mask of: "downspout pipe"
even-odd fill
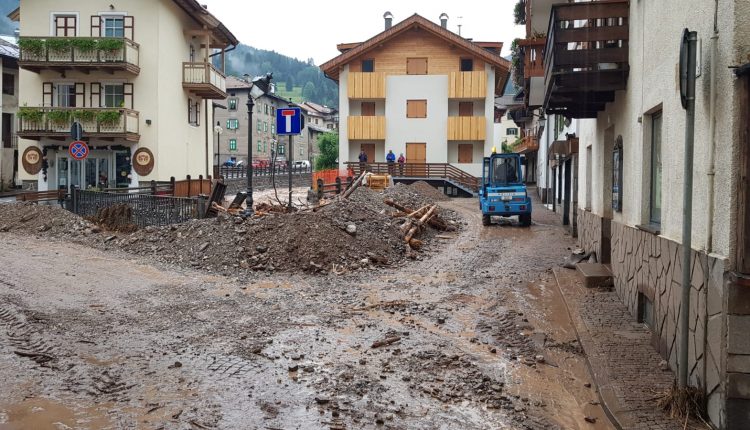
[[[708,255],[712,252],[714,213],[714,205],[715,159],[715,153],[716,141],[715,137],[716,129],[716,85],[717,67],[716,52],[718,48],[718,38],[719,34],[718,23],[718,0],[715,0],[715,4],[713,33],[711,37],[710,56],[710,79],[709,102],[709,135],[708,168],[707,174],[708,190],[707,225],[707,232],[705,249]]]
[[[688,44],[686,102],[685,152],[684,159],[683,214],[682,244],[683,248],[682,269],[682,286],[680,338],[680,343],[678,367],[679,373],[679,388],[686,388],[688,384],[688,361],[690,306],[692,244],[691,240],[692,226],[692,203],[693,181],[695,102],[695,83],[697,32],[692,31],[687,34]]]

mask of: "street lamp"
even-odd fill
[[[252,132],[254,100],[268,92],[272,78],[272,73],[268,73],[264,76],[259,76],[254,78],[251,83],[251,87],[248,96],[248,100],[246,104],[248,111],[248,154],[247,177],[247,185],[246,206],[245,215],[248,216],[253,213],[253,186],[252,182],[253,172],[252,147]],[[246,80],[250,77],[246,74],[245,76]]]
[[[217,121],[216,125],[214,128],[214,132],[216,133],[217,137],[217,163],[219,170],[219,175],[217,176],[220,176],[221,163],[220,158],[220,135],[222,134],[223,130],[221,126],[220,125],[220,121]]]

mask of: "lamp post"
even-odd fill
[[[270,83],[272,79],[272,73],[268,73],[264,76],[258,76],[252,80],[250,90],[248,93],[248,99],[246,104],[248,111],[248,148],[247,183],[246,206],[245,215],[248,216],[253,213],[253,170],[252,147],[253,142],[252,135],[253,131],[252,127],[252,123],[254,104],[254,100],[267,93],[270,88]],[[246,80],[250,75],[245,75]]]
[[[216,133],[217,137],[217,163],[219,170],[219,177],[220,175],[221,164],[220,157],[221,153],[220,152],[220,135],[222,134],[223,130],[220,125],[220,121],[217,121],[216,125],[214,128],[214,132]]]

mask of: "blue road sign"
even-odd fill
[[[89,147],[85,142],[81,141],[73,141],[69,146],[69,154],[76,160],[82,160],[86,158],[89,153]]]
[[[288,107],[286,108],[277,108],[276,113],[277,135],[299,135],[304,126],[300,107]]]

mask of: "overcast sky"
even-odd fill
[[[302,60],[312,57],[318,65],[338,55],[336,44],[344,42],[357,42],[365,40],[384,30],[383,12],[390,11],[394,16],[394,25],[412,14],[417,13],[438,24],[441,12],[449,14],[448,28],[457,33],[460,23],[462,36],[472,38],[477,41],[504,41],[503,55],[508,55],[511,41],[517,37],[523,37],[525,28],[513,24],[513,10],[516,0],[470,0],[466,1],[428,0],[377,0],[373,1],[351,0],[316,0],[308,1],[296,0],[274,1],[222,0],[199,0],[229,28],[242,43],[258,48],[270,50]]]

